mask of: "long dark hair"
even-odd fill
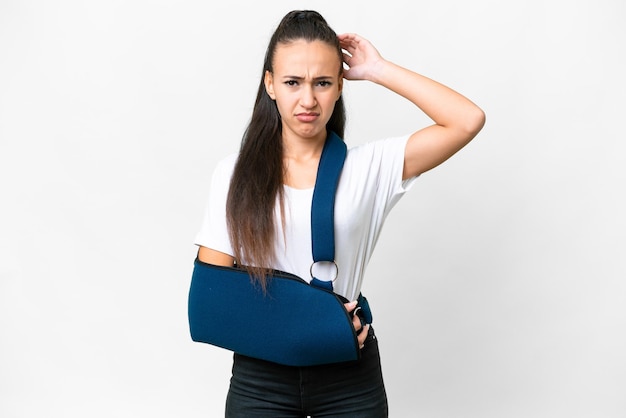
[[[277,45],[290,43],[297,40],[314,41],[321,41],[336,48],[340,65],[340,78],[343,70],[343,55],[336,34],[321,15],[314,11],[291,11],[281,21],[270,40],[266,53],[260,82],[250,122],[243,136],[240,151],[231,180],[226,206],[227,225],[236,263],[246,262],[245,267],[254,279],[265,289],[266,276],[272,273],[271,266],[274,260],[274,244],[276,237],[274,215],[277,198],[280,206],[281,213],[284,213],[284,178],[282,128],[281,119],[276,104],[266,92],[264,81],[265,72],[273,72],[273,60]],[[340,97],[326,126],[327,132],[332,131],[343,137],[345,125],[345,110],[343,98]]]

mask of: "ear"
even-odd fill
[[[344,82],[343,76],[340,76],[338,82],[338,90],[337,99],[335,100],[339,100],[341,97],[343,86],[343,80]]]
[[[264,77],[264,82],[266,91],[272,100],[275,100],[274,88],[273,77],[272,73],[270,71],[266,71]]]

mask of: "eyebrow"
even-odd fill
[[[286,79],[304,80],[305,78],[306,77],[290,75],[286,75],[281,78]],[[313,78],[314,81],[325,80],[334,78],[331,76],[321,76]]]

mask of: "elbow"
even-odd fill
[[[469,132],[473,133],[474,136],[480,132],[484,125],[486,120],[486,116],[483,110],[478,107],[477,106],[468,118],[467,128]]]
[[[486,120],[486,116],[483,110],[476,106],[472,110],[467,112],[464,117],[462,126],[462,130],[468,142],[474,138],[482,129],[484,125]]]

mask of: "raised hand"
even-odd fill
[[[468,143],[481,129],[485,120],[484,112],[468,99],[451,89],[437,82],[398,65],[383,58],[370,42],[358,35],[348,34],[337,35],[344,54],[344,62],[348,68],[344,70],[344,78],[348,80],[367,80],[380,85],[404,97],[413,103],[435,122],[435,124],[418,130],[411,135],[407,143],[403,171],[403,179],[414,177],[437,166],[446,160]]]
[[[350,33],[338,35],[339,42],[344,51],[344,62],[348,68],[344,70],[344,78],[351,80],[367,80],[374,81],[375,75],[384,62],[384,60],[374,46],[366,39],[356,34]]]

